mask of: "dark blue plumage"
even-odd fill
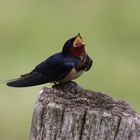
[[[58,53],[55,54],[49,57],[48,59],[41,63],[33,69],[30,73],[23,75],[19,78],[15,80],[11,81],[7,83],[8,86],[17,87],[25,87],[38,85],[51,82],[63,82],[72,80],[79,77],[82,73],[84,71],[85,71],[89,70],[92,65],[92,61],[90,57],[86,54],[85,49],[84,50],[85,45],[79,33],[78,35],[68,40],[64,45],[62,52]]]

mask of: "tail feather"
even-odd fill
[[[20,77],[20,78],[13,80],[12,80],[8,82],[7,83],[8,86],[13,87],[26,87],[33,86],[45,83],[45,80],[42,79],[42,74],[37,72],[33,72],[35,73],[30,73]]]
[[[3,79],[5,80],[0,80],[0,84],[5,84],[6,82],[6,84],[16,80],[18,79],[9,79],[11,80],[7,79]]]

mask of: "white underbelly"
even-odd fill
[[[61,80],[62,82],[69,81],[73,80],[79,77],[83,74],[84,71],[82,70],[78,72],[73,68],[70,72],[65,78]]]

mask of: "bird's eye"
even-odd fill
[[[71,46],[71,42],[69,40],[67,43],[67,46]]]

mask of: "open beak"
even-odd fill
[[[79,32],[78,34],[75,38],[74,42],[73,43],[73,47],[84,47],[85,45],[85,44]]]

